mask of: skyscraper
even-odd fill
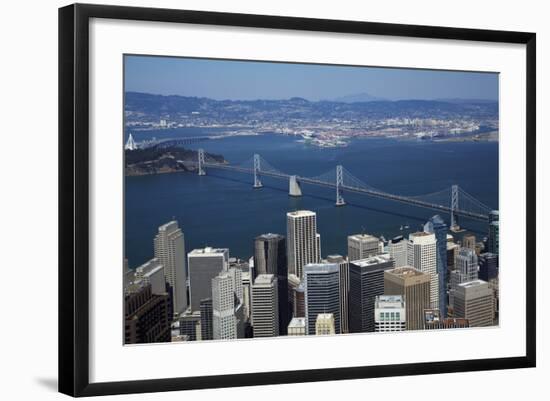
[[[287,213],[287,249],[288,273],[293,274],[301,279],[303,275],[303,266],[310,263],[319,263],[321,258],[320,249],[320,237],[317,233],[316,218],[316,213],[309,211],[302,210]]]
[[[306,334],[310,335],[315,334],[315,325],[318,314],[325,313],[332,313],[334,317],[336,334],[340,334],[340,274],[338,264],[309,264],[304,266],[305,304]]]
[[[201,336],[202,340],[213,340],[213,307],[211,298],[207,298],[200,301],[200,312],[201,332]]]
[[[349,328],[351,333],[370,332],[374,332],[375,328],[374,317],[374,305],[376,297],[384,294],[384,272],[394,268],[394,262],[388,253],[375,256],[350,262],[349,269]]]
[[[367,258],[376,255],[380,253],[380,241],[378,238],[368,234],[357,234],[348,236],[348,258],[350,262],[353,261]]]
[[[476,243],[476,238],[474,234],[468,233],[470,234],[465,234],[462,239],[462,247],[471,249],[475,251]]]
[[[385,332],[404,331],[406,328],[406,311],[405,302],[402,295],[382,295],[376,297],[374,307],[375,332]]]
[[[323,313],[317,315],[315,326],[315,335],[335,335],[335,324],[334,315],[331,313]]]
[[[436,241],[436,268],[438,276],[439,309],[444,318],[447,314],[447,298],[446,283],[448,282],[447,273],[447,233],[448,231],[447,226],[443,220],[439,215],[435,215],[428,220],[424,227],[424,231],[435,235]]]
[[[483,253],[478,257],[479,265],[479,279],[489,282],[490,281],[498,278],[498,271],[499,259],[497,254],[487,253]]]
[[[408,264],[418,270],[428,275],[431,281],[430,288],[430,303],[432,308],[439,309],[439,276],[437,270],[437,250],[435,234],[424,232],[418,232],[410,234],[409,239],[407,252]]]
[[[341,255],[329,255],[324,263],[335,263],[339,265],[340,277],[340,317],[341,325],[340,329],[341,333],[349,333],[349,261]]]
[[[441,317],[439,310],[435,309],[426,309],[424,312],[425,319],[424,322],[424,329],[442,329],[465,328],[469,328],[469,320],[462,318],[445,318]]]
[[[390,240],[387,247],[388,252],[393,259],[394,259],[395,267],[400,267],[408,265],[407,252],[407,242],[402,236],[398,236]]]
[[[488,251],[491,253],[499,255],[499,222],[498,220],[490,223],[489,226],[488,247]]]
[[[170,298],[165,289],[155,285],[158,274],[163,279],[164,274],[162,265],[159,270],[153,268],[148,278],[142,277],[128,276],[125,283],[124,294],[125,334],[125,344],[164,342],[170,342],[171,338],[170,322],[172,318],[170,311]]]
[[[279,335],[278,287],[276,275],[270,274],[261,274],[257,276],[251,289],[252,299],[252,316],[251,320],[253,328],[253,337],[273,337]]]
[[[492,326],[494,322],[493,292],[489,287],[487,282],[480,280],[465,282],[458,285],[455,295],[455,304],[454,311],[455,317],[460,318],[468,319],[469,323],[469,327],[477,327]]]
[[[288,272],[286,242],[284,236],[277,234],[267,233],[269,234],[263,234],[255,238],[254,247],[254,273],[256,277],[262,274],[271,274],[276,276],[278,288],[278,319],[279,335],[285,335],[290,319],[291,310],[288,300]]]
[[[188,253],[189,282],[190,304],[192,310],[196,311],[200,309],[200,300],[212,297],[212,279],[221,272],[228,269],[229,252],[228,249],[220,249],[207,247],[203,249],[195,249]]]
[[[430,308],[430,276],[409,266],[384,271],[384,295],[400,295],[404,296],[406,311],[406,326],[407,330],[419,330],[424,328],[424,310]]]
[[[185,257],[185,250],[184,235],[182,231],[178,226],[177,221],[171,221],[158,228],[158,233],[154,239],[154,252],[155,256],[164,267],[165,278],[172,288],[173,298],[173,311],[175,315],[184,312],[187,308],[187,296],[186,283],[187,279]]]
[[[235,292],[233,276],[227,271],[223,271],[211,280],[212,290],[213,324],[213,339],[234,339],[238,338],[238,317],[236,311],[236,306],[239,306]]]
[[[449,294],[450,307],[454,309],[454,303],[457,287],[460,283],[476,280],[478,277],[478,259],[475,251],[470,248],[460,248],[456,257],[455,264],[455,269],[451,273],[451,286]]]

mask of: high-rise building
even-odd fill
[[[301,281],[297,276],[293,274],[288,274],[288,301],[293,317],[305,317],[305,311],[303,308],[301,309],[303,314],[297,314],[296,308],[297,308],[295,300],[297,295],[296,296],[296,292],[301,282]],[[303,296],[303,290],[302,293]]]
[[[483,280],[488,282],[494,279],[498,278],[499,270],[499,259],[497,254],[487,253],[483,253],[478,257],[479,265],[479,279]]]
[[[200,301],[200,312],[201,334],[201,340],[213,340],[213,307],[211,298],[207,298]]]
[[[488,248],[488,252],[499,255],[499,222],[498,220],[490,223],[489,225]]]
[[[238,304],[238,299],[235,293],[234,282],[233,276],[227,271],[223,271],[211,280],[212,290],[213,326],[213,339],[232,339],[239,338],[238,333],[238,328],[239,320],[237,314],[237,306],[242,308],[242,304]]]
[[[156,288],[159,292],[152,290],[153,286],[152,282],[157,281],[153,276],[151,281],[146,279],[134,277],[126,282],[124,290],[125,320],[125,344],[167,342],[171,342],[171,330],[170,326],[171,318],[170,297],[166,289]],[[164,271],[160,273],[164,276]]]
[[[357,234],[348,236],[348,258],[350,262],[353,261],[367,258],[376,255],[380,253],[380,241],[377,237],[367,234]]]
[[[340,334],[340,274],[338,264],[306,264],[304,268],[305,302],[306,334],[311,335],[315,334],[315,326],[317,315],[324,313],[332,313],[334,317],[336,334]]]
[[[301,210],[287,213],[287,249],[288,273],[293,274],[301,279],[303,275],[303,266],[310,263],[319,263],[321,258],[320,245],[320,236],[317,232],[316,217],[316,212]]]
[[[278,326],[280,335],[285,335],[290,318],[291,312],[288,300],[288,269],[287,260],[286,241],[284,236],[277,234],[268,233],[259,236],[255,238],[254,247],[254,255],[255,277],[264,274],[271,274],[276,276],[278,288],[278,315],[279,321]]]
[[[454,317],[468,319],[470,327],[477,327],[492,326],[494,323],[494,315],[493,292],[489,287],[487,282],[480,280],[465,282],[458,285],[455,295]]]
[[[436,268],[438,276],[439,309],[443,317],[445,317],[447,313],[447,294],[446,283],[448,282],[447,273],[447,234],[448,230],[447,226],[443,220],[439,215],[435,215],[428,220],[424,227],[424,231],[435,235],[436,241]]]
[[[198,341],[202,340],[202,336],[200,324],[201,320],[201,316],[199,311],[192,312],[189,308],[186,312],[182,313],[178,318],[172,325],[172,333],[177,335],[182,336],[188,341]]]
[[[325,263],[335,263],[339,265],[340,275],[340,319],[341,323],[340,332],[343,333],[349,333],[349,261],[341,255],[329,255],[326,259]]]
[[[377,332],[387,332],[404,331],[406,328],[406,309],[405,302],[402,295],[382,295],[376,297],[374,310],[375,330]]]
[[[306,335],[306,330],[305,317],[294,317],[289,324],[287,332],[288,332],[288,336],[299,336]]]
[[[273,274],[261,274],[257,276],[251,289],[252,299],[252,313],[251,320],[253,328],[253,337],[273,337],[279,335],[278,286],[277,277]]]
[[[374,332],[375,328],[374,317],[374,305],[376,296],[384,295],[384,272],[394,268],[394,262],[389,254],[382,254],[350,262],[349,267],[349,328],[351,333],[370,332]]]
[[[435,234],[424,232],[418,232],[410,234],[409,239],[407,253],[409,266],[411,266],[425,274],[429,275],[431,281],[430,288],[430,304],[432,308],[439,309],[439,275],[437,271],[437,243]]]
[[[153,294],[159,294],[167,292],[166,287],[166,282],[164,270],[163,266],[157,258],[153,258],[142,265],[136,268],[133,275],[136,280],[142,280],[147,283],[151,284],[151,290]]]
[[[475,251],[476,243],[476,238],[474,234],[468,233],[470,234],[465,234],[462,239],[462,247],[465,248],[471,249],[474,251]]]
[[[154,252],[155,256],[164,267],[165,278],[172,288],[173,300],[173,311],[175,315],[183,312],[188,308],[186,283],[187,281],[184,235],[175,220],[158,227],[158,232],[154,240]]]
[[[407,242],[403,236],[398,236],[390,240],[387,247],[387,250],[391,257],[394,259],[395,267],[400,267],[408,265],[407,254]]]
[[[200,300],[212,297],[212,279],[217,276],[220,272],[228,270],[229,250],[207,247],[203,249],[195,249],[188,253],[189,284],[190,302],[191,310],[195,311],[200,309]]]
[[[449,305],[454,311],[454,302],[457,286],[461,283],[476,280],[478,277],[478,259],[475,251],[470,248],[460,248],[456,257],[455,264],[455,270],[451,271],[450,281],[451,287],[449,293]]]
[[[315,335],[335,335],[335,324],[334,315],[331,313],[323,313],[317,315],[315,326]]]
[[[449,272],[455,269],[455,260],[457,255],[460,248],[461,247],[457,244],[453,242],[447,242],[447,271]],[[449,280],[451,279],[447,279],[447,283]]]
[[[462,318],[445,318],[441,317],[440,311],[436,309],[428,309],[424,311],[424,329],[442,329],[465,328],[469,328],[469,320]]]
[[[305,317],[305,286],[303,282],[300,282],[298,286],[294,289],[293,310],[293,317]]]
[[[406,326],[407,330],[418,330],[423,329],[424,316],[423,311],[430,308],[430,276],[410,266],[398,268],[391,270],[384,271],[384,295],[401,295],[404,297],[406,309]]]

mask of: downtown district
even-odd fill
[[[398,236],[387,242],[366,233],[348,235],[348,256],[334,255],[321,256],[321,236],[317,231],[316,212],[301,210],[286,213],[287,235],[265,233],[253,239],[254,255],[247,261],[229,257],[229,249],[207,247],[186,253],[184,235],[176,220],[160,226],[154,240],[154,258],[133,270],[128,268],[128,260],[124,264],[125,344],[211,340],[281,336],[324,335],[331,334],[477,327],[498,325],[498,237],[499,219],[498,210],[490,213],[486,237],[478,242],[473,234],[466,233],[457,242],[451,233],[460,231],[457,226],[450,230],[438,214],[430,218],[421,231],[410,234],[408,238]]]

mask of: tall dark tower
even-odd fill
[[[286,241],[284,236],[277,234],[267,233],[269,234],[263,234],[255,238],[254,249],[254,281],[258,275],[265,274],[272,274],[276,276],[278,284],[279,328],[279,335],[287,335],[287,329],[290,319],[290,313],[288,299],[288,275]]]

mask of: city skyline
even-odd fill
[[[498,73],[415,69],[378,66],[350,66],[260,61],[153,56],[125,55],[125,91],[169,96],[173,95],[224,100],[279,100],[297,97],[313,101],[335,100],[343,102],[373,100],[447,100],[466,99],[498,101]]]

